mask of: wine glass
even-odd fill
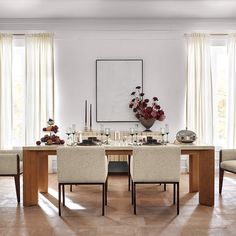
[[[72,128],[71,127],[67,127],[66,129],[67,139],[67,144],[70,145],[71,143],[70,135],[72,134]]]
[[[168,138],[169,131],[169,127],[168,124],[165,124],[165,129],[166,139],[166,143],[169,143]]]
[[[102,144],[103,142],[104,128],[104,127],[103,123],[102,125],[101,123],[100,128],[101,142]]]
[[[131,140],[131,144],[133,144],[133,140],[134,132],[135,134],[134,128],[130,128],[130,132]]]
[[[165,128],[161,128],[160,132],[161,130],[162,140],[162,144],[166,143],[164,142]]]
[[[136,144],[138,144],[138,131],[139,125],[137,124],[135,124],[135,130],[136,140]]]
[[[71,131],[71,132],[73,136],[73,140],[72,140],[74,144],[75,140],[76,126],[76,124],[72,124]]]
[[[106,145],[107,144],[109,143],[108,140],[110,133],[110,128],[105,128],[105,134],[107,137]]]

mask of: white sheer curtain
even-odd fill
[[[11,91],[12,83],[12,35],[0,34],[0,147],[1,149],[8,148],[11,146],[11,140],[12,120],[12,95]]]
[[[228,61],[229,65],[228,74],[229,72],[228,81],[228,93],[227,100],[226,105],[227,103],[227,115],[226,113],[227,121],[227,136],[226,134],[227,140],[227,147],[230,148],[236,148],[236,34],[231,34],[230,36],[229,34],[228,47]]]
[[[42,135],[42,128],[46,126],[46,122],[50,117],[53,118],[54,114],[54,60],[54,56],[53,35],[49,34],[36,34],[32,35],[26,35],[26,145],[35,144],[35,140],[39,140]]]
[[[186,97],[186,124],[189,129],[196,132],[199,142],[209,144],[213,144],[213,113],[212,82],[210,62],[210,50],[209,39],[207,35],[203,34],[195,34],[197,33],[189,35],[187,38],[188,46],[188,57],[187,66],[188,70],[187,74]]]

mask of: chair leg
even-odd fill
[[[219,193],[221,194],[222,193],[223,181],[224,174],[224,170],[220,168],[219,179]]]
[[[20,203],[20,175],[16,175],[14,176],[15,184],[16,194],[17,198],[17,202]]]
[[[65,206],[65,188],[64,184],[62,184],[62,188],[63,202],[63,206]]]
[[[179,215],[179,181],[177,184],[177,215]]]
[[[130,191],[130,182],[131,178],[130,171],[130,161],[131,155],[128,155],[128,191]]]
[[[136,214],[136,183],[133,183],[133,201],[134,211],[135,216]]]
[[[173,203],[175,206],[176,200],[176,185],[174,182],[173,187]]]
[[[134,202],[134,184],[132,179],[131,181],[131,203],[133,206]]]
[[[105,200],[105,187],[106,189],[105,184],[104,182],[102,185],[102,215],[104,216]]]
[[[164,191],[166,191],[167,187],[165,183],[164,184]]]
[[[58,204],[59,216],[61,216],[61,186],[59,182],[58,184]]]
[[[72,192],[72,185],[70,185],[70,192]]]
[[[105,205],[107,205],[107,198],[108,186],[108,182],[106,178],[105,187]]]

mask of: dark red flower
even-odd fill
[[[130,100],[129,108],[131,108],[135,114],[135,116],[138,120],[141,117],[148,120],[154,118],[157,120],[161,121],[165,119],[165,116],[166,118],[164,111],[160,108],[162,107],[155,102],[159,100],[157,97],[153,97],[151,102],[148,98],[144,99],[144,93],[142,92],[140,92],[141,86],[137,86],[136,89],[136,91],[131,93],[131,94],[133,97],[131,101]]]

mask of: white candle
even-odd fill
[[[90,104],[90,130],[92,130],[92,104]]]
[[[162,135],[165,134],[165,129],[163,128],[161,128],[161,133]]]
[[[169,133],[169,128],[168,124],[165,124],[165,133],[169,134],[167,133]]]
[[[85,127],[87,127],[87,100],[85,100]]]

